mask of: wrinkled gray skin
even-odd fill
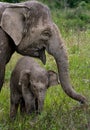
[[[47,6],[44,5],[36,1],[28,1],[26,2],[17,4],[3,3],[0,2],[0,90],[2,87],[4,78],[5,66],[10,59],[11,55],[16,51],[21,54],[39,58],[45,64],[46,61],[45,50],[54,57],[54,58],[56,62],[59,74],[59,78],[61,83],[61,85],[65,93],[70,97],[82,103],[86,103],[86,98],[83,96],[75,92],[72,87],[70,83],[70,78],[68,70],[68,64],[67,53],[65,49],[64,44],[57,26],[54,24],[51,18],[50,11]]]
[[[46,91],[50,86],[57,85],[58,83],[58,74],[51,70],[47,71],[38,64],[33,58],[28,57],[24,57],[20,59],[16,65],[11,75],[10,86],[10,115],[11,119],[16,117],[16,114],[18,109],[19,103],[20,105],[20,109],[21,113],[25,113],[23,112],[26,111],[26,113],[37,112],[35,113],[40,113],[42,111],[45,97]]]

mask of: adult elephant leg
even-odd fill
[[[15,47],[13,43],[13,41],[0,27],[0,92],[4,81],[5,70],[5,66],[9,61],[11,57],[15,50]]]
[[[5,64],[4,63],[0,63],[0,91],[1,91],[4,81],[5,69]],[[1,62],[1,61],[0,60],[0,62]]]
[[[66,49],[65,50],[64,44],[60,35],[59,32],[58,28],[57,28],[55,24],[53,27],[53,34],[48,44],[47,50],[49,54],[53,55],[56,61],[57,66],[59,74],[59,78],[61,83],[61,85],[65,93],[70,97],[82,103],[86,103],[86,99],[85,97],[81,95],[76,92],[75,91],[72,87],[70,83],[70,78],[68,68],[68,61]]]

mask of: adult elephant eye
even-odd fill
[[[41,34],[41,39],[45,41],[49,40],[51,36],[52,35],[50,30],[44,30]]]
[[[43,47],[43,48],[39,50],[39,57],[43,63],[44,64],[46,64],[46,58],[45,51],[45,47]]]
[[[44,31],[43,35],[47,36],[51,36],[50,35],[48,31]]]
[[[44,30],[42,34],[44,35],[42,36],[46,36],[51,37],[51,32],[48,30]]]

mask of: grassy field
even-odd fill
[[[10,121],[9,116],[10,100],[9,95],[10,97],[9,81],[11,72],[16,62],[21,56],[15,53],[12,57],[8,65],[7,65],[5,77],[5,82],[2,90],[0,94],[0,130],[90,130],[90,31],[89,29],[84,31],[76,30],[72,29],[67,32],[66,30],[61,30],[63,36],[67,47],[70,66],[69,65],[71,81],[73,86],[76,91],[86,96],[86,97],[88,101],[88,105],[87,107],[83,107],[77,102],[68,97],[63,91],[60,85],[56,86],[55,86],[48,89],[47,92],[45,100],[44,109],[42,113],[37,118],[35,122],[34,118],[34,115],[24,116],[25,117],[20,116],[19,112],[18,112],[16,120],[14,122]],[[37,61],[44,67],[47,69],[57,70],[57,68],[54,59],[50,55],[46,54],[47,56],[47,62],[45,66],[43,66],[41,62]],[[56,22],[59,26],[58,20],[57,19]]]

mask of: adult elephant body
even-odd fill
[[[6,63],[8,62],[12,54],[16,51],[21,54],[39,58],[45,64],[46,61],[45,50],[55,58],[58,69],[60,82],[63,89],[66,93],[67,95],[76,100],[82,102],[80,103],[85,103],[86,101],[85,97],[83,96],[82,96],[74,91],[71,86],[70,81],[68,69],[68,65],[67,54],[65,49],[64,44],[60,35],[59,31],[57,27],[53,22],[51,18],[50,12],[47,6],[44,5],[36,1],[30,1],[26,2],[17,4],[1,3],[0,1],[0,89],[2,88],[4,76],[5,68]]]

